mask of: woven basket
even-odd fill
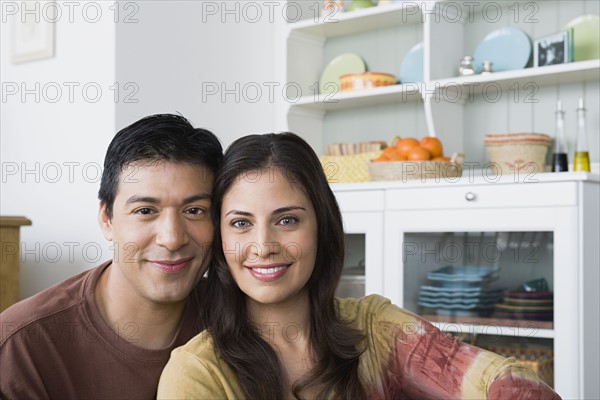
[[[545,172],[546,158],[547,153],[551,140],[548,135],[531,133],[532,134],[493,134],[485,135],[484,141],[490,162],[496,165],[498,174],[513,174],[516,172],[534,173]]]
[[[377,158],[381,155],[381,151],[367,152],[354,155],[338,156],[321,156],[320,160],[329,183],[341,183],[364,182],[369,180],[369,170],[368,165],[371,159]]]
[[[462,176],[462,172],[463,166],[461,162],[427,161],[389,161],[385,162],[369,162],[369,178],[373,181],[383,181],[396,180],[405,181],[413,179],[419,179],[423,180],[430,179],[456,178]]]

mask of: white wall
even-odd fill
[[[50,285],[96,264],[98,259],[110,259],[110,253],[96,221],[97,210],[98,170],[103,161],[103,152],[115,130],[115,105],[109,88],[115,81],[115,27],[106,4],[102,16],[96,23],[94,14],[85,15],[75,9],[71,19],[65,12],[55,24],[55,57],[21,64],[12,64],[10,58],[10,27],[12,18],[20,17],[20,12],[8,18],[1,28],[1,77],[3,88],[19,86],[19,94],[3,96],[1,107],[1,141],[2,183],[0,215],[21,215],[31,219],[34,225],[21,228],[22,267],[21,272],[21,297],[29,296]],[[99,87],[103,93],[98,97],[93,89]],[[34,92],[23,96],[21,88]],[[84,85],[88,85],[89,92],[83,93]],[[69,94],[69,86],[73,88],[72,98]],[[89,253],[83,255],[84,245]]]
[[[103,239],[96,220],[99,179],[95,174],[103,161],[105,150],[116,131],[144,116],[155,113],[180,112],[198,126],[212,130],[226,147],[233,139],[249,133],[282,130],[285,119],[280,113],[281,85],[274,99],[269,99],[267,83],[277,81],[282,74],[274,48],[282,43],[276,33],[278,24],[283,22],[280,9],[272,20],[262,2],[260,18],[242,3],[224,2],[181,2],[154,1],[150,2],[91,2],[102,5],[102,17],[95,23],[81,11],[86,3],[77,2],[72,23],[66,14],[56,23],[56,52],[54,58],[21,64],[11,64],[9,23],[1,23],[1,79],[3,83],[24,83],[28,90],[40,82],[40,102],[29,94],[22,100],[20,95],[9,96],[1,104],[1,160],[3,170],[0,215],[23,215],[32,220],[34,225],[22,228],[21,297],[27,297],[67,277],[91,267],[111,256],[108,243]],[[73,103],[68,100],[68,88],[63,82],[99,85],[104,93],[97,103],[90,103],[76,87]],[[63,98],[54,103],[43,96],[44,86],[53,81],[64,87]],[[203,96],[203,88],[218,88],[219,93]],[[221,98],[221,84],[233,92]],[[39,173],[22,174],[23,169],[33,170],[39,164]],[[250,90],[257,87],[264,89],[260,96]],[[75,163],[71,180],[68,163]],[[63,2],[56,2],[67,12],[68,8]],[[57,170],[63,175],[55,184]],[[15,166],[19,168],[15,175],[9,174]],[[96,248],[103,254],[97,257]],[[88,253],[81,252],[85,245]]]
[[[249,133],[263,133],[281,129],[285,126],[276,126],[275,102],[282,99],[282,86],[275,87],[271,82],[276,82],[279,71],[275,51],[278,24],[283,21],[280,7],[273,7],[271,15],[263,2],[202,1],[139,2],[138,22],[117,25],[117,81],[130,82],[139,87],[138,103],[120,103],[117,109],[117,125],[124,126],[145,115],[161,112],[180,112],[196,125],[213,131],[221,140],[225,148],[234,139]],[[269,84],[276,95],[269,99]]]

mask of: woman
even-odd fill
[[[226,152],[213,194],[213,221],[217,227],[214,242],[214,264],[209,271],[208,294],[215,306],[206,309],[208,329],[174,352],[162,375],[158,392],[158,398],[241,398],[264,399],[298,398],[373,399],[408,398],[559,398],[549,387],[539,380],[531,370],[508,359],[463,343],[442,333],[420,317],[393,305],[381,296],[368,296],[362,299],[335,299],[334,294],[343,267],[344,239],[341,213],[316,155],[307,143],[292,133],[247,136],[235,141]]]

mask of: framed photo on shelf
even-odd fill
[[[56,20],[55,16],[50,13],[41,13],[41,15],[31,12],[23,15],[24,19],[17,14],[12,16],[11,25],[11,33],[12,37],[11,50],[11,61],[15,64],[54,57],[54,35]],[[53,5],[53,1],[40,2],[42,7],[51,11],[57,8],[47,6]],[[26,7],[24,1],[22,7]]]
[[[534,41],[534,67],[538,67],[566,63],[571,62],[570,53],[570,38],[568,32],[562,32],[540,38]]]

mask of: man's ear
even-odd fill
[[[106,205],[102,200],[99,205],[98,221],[104,236],[108,241],[113,241],[113,230],[111,218],[109,217]]]

